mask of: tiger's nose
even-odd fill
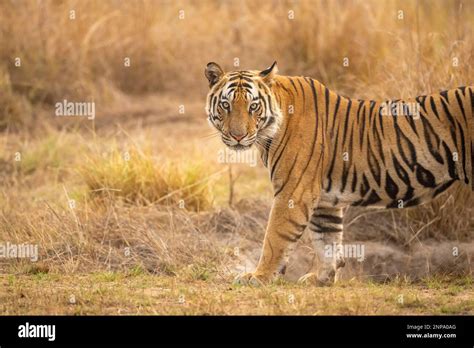
[[[235,140],[239,141],[243,139],[247,134],[236,132],[232,132],[231,130],[230,134]]]

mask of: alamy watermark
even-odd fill
[[[0,243],[0,258],[29,258],[32,262],[36,262],[38,259],[38,245],[34,244],[15,244],[9,242],[5,243]]]
[[[334,244],[329,244],[325,245],[324,250],[324,256],[327,258],[332,258],[337,255],[341,255],[345,258],[355,258],[359,262],[364,261],[365,257],[365,246],[362,244],[347,244],[341,245],[343,244],[332,243]]]
[[[60,116],[69,116],[82,117],[80,116],[86,117],[90,120],[95,120],[95,102],[72,102],[65,99],[64,100],[55,104],[55,115],[59,117]]]
[[[218,151],[218,157],[217,159],[218,163],[238,163],[249,164],[250,167],[255,167],[257,164],[257,160],[258,152],[252,149],[244,151],[236,151],[225,148]]]
[[[385,102],[380,105],[380,114],[384,116],[404,116],[411,117],[414,119],[420,119],[420,105],[416,102],[395,102],[391,101],[389,102]]]
[[[18,338],[45,338],[49,341],[55,341],[56,326],[54,324],[46,325],[31,324],[27,321],[24,325],[19,325],[18,330]]]

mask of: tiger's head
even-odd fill
[[[278,69],[276,63],[262,71],[234,71],[225,73],[218,64],[213,62],[206,64],[205,75],[209,82],[210,90],[207,97],[206,110],[210,124],[220,132],[222,140],[228,147],[237,150],[246,150],[255,143],[264,146],[265,141],[273,137],[281,122],[281,112],[272,89]]]

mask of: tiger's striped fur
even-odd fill
[[[319,273],[306,275],[302,280],[327,284],[335,281],[337,269],[345,264],[340,251],[328,258],[324,254],[324,247],[328,245],[341,246],[343,208],[349,206],[364,206],[384,208],[404,208],[427,202],[446,190],[456,181],[460,181],[474,189],[474,111],[474,87],[461,87],[426,96],[406,100],[380,101],[350,99],[336,93],[312,78],[281,76],[277,75],[276,63],[264,71],[240,71],[225,73],[216,63],[209,63],[205,71],[211,85],[206,107],[210,122],[221,132],[224,143],[230,147],[239,150],[256,145],[269,172],[274,191],[274,199],[264,241],[262,254],[256,272],[238,276],[237,282],[257,284],[270,280],[281,263],[288,248],[298,240],[307,226],[314,233],[315,248],[322,262]],[[417,113],[408,113],[410,105],[415,107]]]

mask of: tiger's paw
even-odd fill
[[[317,275],[314,273],[307,273],[299,278],[298,280],[298,284],[309,285],[315,284],[317,279]]]
[[[256,275],[255,273],[243,273],[245,274],[238,275],[234,280],[233,284],[236,285],[242,285],[255,287],[259,287],[264,285],[267,281],[264,277]]]
[[[325,286],[329,286],[334,284],[335,282],[335,271],[333,272],[322,272],[319,276],[315,273],[310,273],[306,274],[299,278],[298,283],[301,284],[308,285]]]

